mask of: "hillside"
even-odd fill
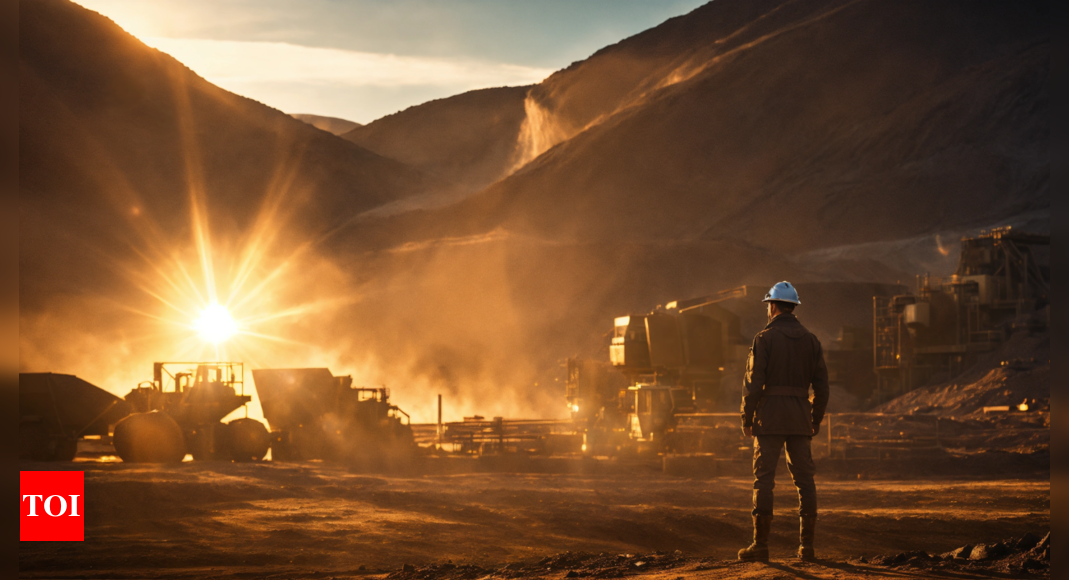
[[[304,122],[317,128],[335,135],[341,135],[362,126],[361,124],[341,118],[309,114],[290,114],[294,118]]]
[[[520,160],[516,140],[525,117],[524,100],[529,87],[503,87],[473,91],[411,107],[352,130],[342,136],[346,139],[384,156],[396,159],[452,184],[461,194],[476,191],[505,176]]]
[[[512,229],[563,239],[732,239],[771,249],[778,240],[791,240],[791,253],[831,246],[903,238],[958,228],[984,226],[1037,210],[1049,210],[1048,113],[1049,35],[1037,5],[1009,2],[988,4],[936,3],[854,2],[843,6],[822,2],[790,2],[721,39],[724,48],[707,55],[677,57],[675,70],[697,70],[688,78],[632,98],[618,113],[611,106],[598,115],[562,97],[560,104],[546,107],[542,123],[558,128],[593,123],[466,205],[457,206],[449,221],[456,222],[472,215]],[[575,91],[599,103],[614,103],[613,95],[585,88],[587,67],[596,78],[605,74],[594,65],[623,53],[659,54],[656,29],[620,43],[549,79],[530,93],[558,95]],[[716,2],[682,18],[715,16],[715,9],[734,5]],[[671,31],[685,21],[665,23]],[[739,48],[734,44],[762,33]]]
[[[111,283],[112,277],[100,276],[101,252],[122,263],[150,247],[190,238],[193,204],[221,230],[251,228],[270,199],[276,216],[309,225],[308,231],[324,231],[363,209],[421,192],[430,183],[419,172],[324,133],[271,108],[212,86],[171,57],[145,46],[104,17],[68,2],[50,0],[21,3],[20,9],[19,91],[20,95],[20,279],[23,309],[38,308],[49,293],[74,291],[81,292]]]

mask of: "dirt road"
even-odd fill
[[[1031,532],[1045,534],[1050,525],[1050,478],[1025,480],[821,481],[820,553],[833,561],[805,566],[790,559],[796,544],[795,497],[788,478],[780,479],[772,541],[773,564],[734,564],[734,553],[748,542],[751,483],[747,478],[686,479],[657,475],[530,475],[486,474],[410,477],[370,477],[321,463],[269,464],[189,463],[168,467],[82,463],[69,468],[86,470],[85,543],[20,543],[19,575],[28,578],[348,577],[386,575],[409,563],[409,577],[430,564],[474,565],[470,572],[442,570],[438,577],[475,578],[510,564],[530,575],[544,557],[570,551],[610,557],[631,556],[629,562],[662,560],[662,564],[628,572],[651,578],[840,578],[910,576],[915,573],[860,564],[858,557],[918,550],[939,553],[967,544],[994,541]],[[563,578],[568,568],[547,566],[544,577]],[[56,465],[23,464],[21,470],[55,469]]]

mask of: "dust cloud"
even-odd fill
[[[170,263],[148,264],[141,257],[99,276],[116,281],[105,293],[53,295],[42,309],[21,313],[20,372],[45,371],[74,374],[121,397],[151,376],[152,361],[227,360],[246,363],[246,393],[254,396],[248,416],[262,417],[249,370],[256,368],[328,367],[336,375],[352,375],[355,385],[390,387],[393,400],[417,422],[431,422],[436,416],[436,394],[445,395],[444,419],[459,420],[464,416],[557,416],[563,413],[563,382],[548,390],[537,386],[543,348],[527,344],[523,330],[526,307],[511,300],[508,276],[510,254],[497,237],[468,240],[461,249],[449,243],[407,247],[347,263],[310,250],[287,255],[283,248],[301,247],[297,236],[289,235],[261,255],[250,272],[242,272],[237,259],[215,254],[210,277],[201,270],[202,261],[192,248]],[[192,324],[204,305],[209,280],[214,280],[222,304],[229,306],[241,332],[217,348],[200,340]],[[234,247],[220,231],[211,236],[219,248]],[[143,270],[168,274],[149,284]],[[552,360],[542,366],[555,371]]]
[[[525,116],[517,139],[516,160],[510,172],[517,170],[557,144],[566,140],[574,135],[576,131],[567,129],[542,105],[532,95],[528,94],[524,102]]]

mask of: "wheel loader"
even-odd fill
[[[153,368],[153,380],[140,383],[125,396],[125,400],[136,411],[115,424],[113,442],[117,453],[125,462],[181,462],[188,452],[196,460],[220,460],[251,461],[264,459],[270,445],[268,432],[264,424],[247,416],[223,423],[221,419],[250,402],[251,397],[244,394],[244,367],[242,363],[224,362],[156,362]]]

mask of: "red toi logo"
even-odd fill
[[[61,472],[37,471],[20,471],[21,518],[20,523],[20,541],[84,541],[84,472],[79,471]]]

